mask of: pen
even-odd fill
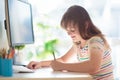
[[[55,60],[56,60],[54,51],[52,52],[54,59]]]

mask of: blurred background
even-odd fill
[[[69,48],[71,47],[72,43],[71,39],[70,38],[64,30],[60,27],[60,23],[62,16],[64,13],[70,6],[75,5],[79,5],[84,7],[88,12],[93,22],[105,35],[109,42],[112,49],[112,57],[114,68],[114,73],[116,80],[120,80],[120,60],[119,56],[120,56],[119,52],[120,44],[120,4],[120,0],[78,0],[23,0],[29,2],[32,6],[33,24],[35,41],[34,44],[25,45],[21,48],[16,47],[16,53],[18,49],[19,51],[19,55],[18,59],[21,64],[27,64],[31,61],[34,60],[38,61],[42,60],[53,59],[53,57],[51,53],[54,49],[56,57],[59,57],[66,53]],[[2,35],[7,33],[4,32],[3,25],[3,21],[0,19],[0,45],[4,40],[5,36]],[[0,18],[1,18],[5,18],[3,16],[3,13],[0,13]],[[4,12],[3,8],[1,7],[0,8],[0,12]],[[2,45],[0,47],[7,47],[3,45]],[[4,42],[4,44],[7,44],[7,42]],[[1,6],[5,6],[2,4],[1,4]],[[1,2],[4,0],[0,0]]]

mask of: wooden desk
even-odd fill
[[[4,77],[0,76],[0,80],[92,80],[92,79],[91,75],[85,73],[81,73],[67,72],[54,71],[50,68],[43,68],[39,70],[38,70],[33,73],[14,73],[12,77]]]

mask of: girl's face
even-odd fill
[[[79,42],[81,39],[81,35],[80,37],[79,31],[77,25],[69,24],[68,25],[66,28],[66,30],[69,36],[72,38],[73,42]]]

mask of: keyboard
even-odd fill
[[[14,65],[13,66],[13,72],[24,73],[33,73],[35,71],[24,66]]]

